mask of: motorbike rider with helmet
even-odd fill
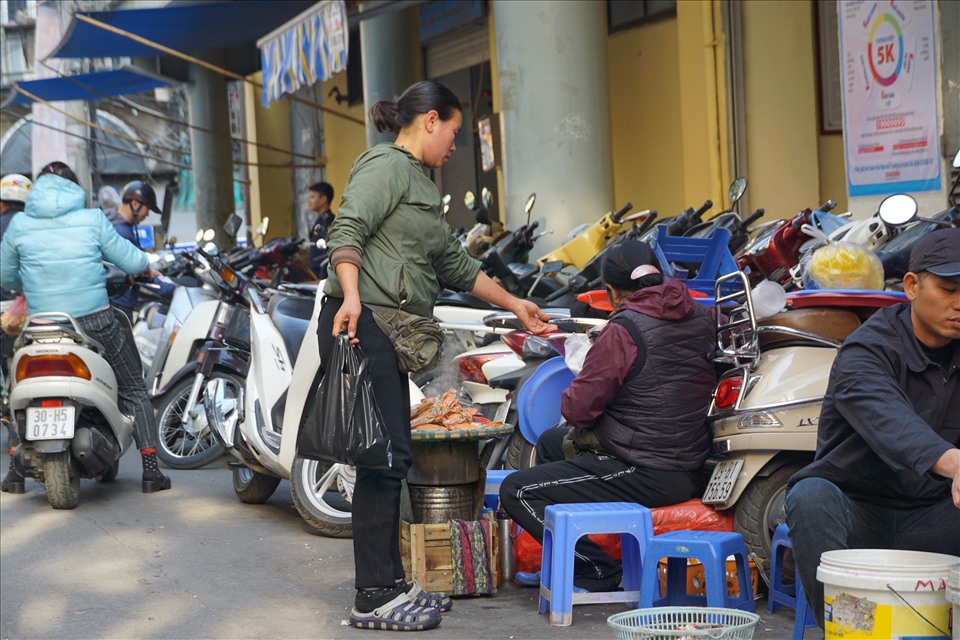
[[[119,234],[137,247],[142,249],[137,232],[137,228],[150,212],[161,213],[157,203],[156,192],[147,182],[136,180],[124,185],[117,198],[113,187],[104,187],[101,191],[101,208]],[[128,292],[110,299],[111,304],[123,311],[128,318],[132,320],[134,311],[139,305],[139,286],[134,284]],[[172,283],[161,278],[154,278],[154,283],[160,286],[159,295],[167,297],[171,296],[175,287]],[[110,208],[103,206],[113,204]]]
[[[0,251],[0,285],[22,287],[31,314],[56,311],[70,314],[85,332],[98,341],[103,348],[102,355],[115,371],[118,387],[118,402],[120,410],[134,419],[134,437],[141,454],[143,470],[141,491],[148,493],[169,489],[172,482],[158,468],[156,454],[156,422],[142,374],[142,367],[129,323],[123,314],[109,305],[102,259],[107,259],[129,274],[151,272],[146,255],[120,237],[100,210],[84,208],[86,195],[75,173],[63,162],[52,162],[41,170],[24,212],[10,223]],[[3,491],[22,494],[25,489],[23,479],[3,484]]]
[[[7,227],[15,215],[23,211],[29,192],[32,187],[32,181],[21,174],[9,174],[0,178],[0,244]],[[4,488],[9,486],[11,482],[23,481],[23,477],[16,471],[13,456],[18,441],[18,437],[12,423],[8,423],[8,434],[10,453],[10,466],[7,475],[2,482]],[[0,368],[5,381],[9,373],[7,366],[8,361],[12,359],[14,338],[0,331]],[[0,288],[0,300],[13,300],[17,297],[14,292]],[[2,410],[6,412],[6,405]]]

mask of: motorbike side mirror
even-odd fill
[[[533,208],[536,201],[536,192],[530,194],[525,203],[524,208],[524,213],[529,215]]]
[[[540,273],[544,275],[553,275],[559,273],[562,269],[564,265],[563,261],[547,261],[542,263],[540,269]]]
[[[481,203],[484,208],[489,208],[492,204],[492,195],[491,191],[487,188],[483,187],[481,191]]]
[[[223,226],[224,231],[228,237],[232,238],[236,236],[244,220],[238,215],[234,213],[226,221]]]
[[[464,205],[470,210],[477,210],[477,204],[475,195],[472,191],[468,190],[464,196]]]
[[[884,199],[880,204],[878,208],[878,214],[881,220],[886,224],[890,226],[901,226],[912,221],[917,217],[918,209],[917,203],[914,198],[906,194],[894,194]]]
[[[254,231],[256,237],[261,238],[266,235],[267,231],[269,227],[269,216],[262,218],[261,222]]]
[[[445,194],[442,198],[442,212],[444,216],[450,211],[452,198],[450,194]]]
[[[739,177],[731,183],[728,194],[728,198],[730,202],[730,207],[733,208],[734,204],[741,199],[746,190],[747,184],[747,179],[743,177]]]

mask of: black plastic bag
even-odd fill
[[[368,468],[390,468],[392,459],[391,442],[375,399],[367,361],[358,347],[352,347],[346,332],[336,336],[329,363],[324,363],[324,374],[312,406],[306,413],[298,434],[297,445],[298,454],[304,458],[341,463]]]

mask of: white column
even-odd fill
[[[538,193],[533,218],[546,218],[541,227],[554,233],[539,239],[531,257],[539,256],[561,244],[568,232],[580,223],[591,222],[615,206],[613,198],[606,63],[606,3],[589,0],[567,0],[559,2],[536,0],[494,0],[497,76],[502,122],[504,200],[508,229],[524,224],[523,204],[530,192]]]

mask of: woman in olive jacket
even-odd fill
[[[530,331],[547,331],[546,317],[535,304],[514,297],[494,283],[465,252],[443,218],[440,193],[423,171],[441,167],[456,149],[454,140],[462,124],[461,102],[449,89],[431,80],[413,84],[395,101],[377,101],[369,111],[377,130],[398,133],[395,143],[381,143],[361,154],[352,167],[337,216],[327,236],[332,268],[323,292],[328,296],[319,315],[320,362],[328,360],[337,334],[346,331],[354,343],[361,342],[369,362],[375,396],[392,442],[392,466],[388,469],[358,468],[352,503],[352,514],[357,593],[350,620],[359,629],[420,630],[436,627],[441,622],[440,611],[450,610],[450,597],[424,591],[416,582],[406,583],[400,557],[399,528],[401,484],[412,462],[408,376],[400,370],[393,345],[377,324],[368,305],[387,307],[430,318],[440,286],[448,285],[467,290],[485,300],[515,313]]]

